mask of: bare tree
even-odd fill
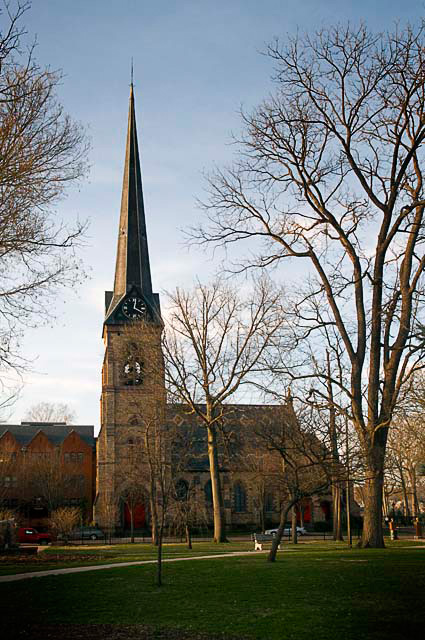
[[[22,484],[23,496],[32,497],[36,498],[50,513],[57,508],[62,506],[67,498],[72,497],[70,490],[72,491],[69,474],[66,474],[62,466],[59,461],[60,452],[54,449],[49,451],[36,452],[28,451],[22,466],[22,475],[19,480]]]
[[[51,298],[58,286],[75,284],[84,276],[81,266],[75,256],[75,249],[81,240],[86,224],[78,222],[72,227],[59,219],[52,208],[64,195],[67,187],[83,178],[87,170],[86,159],[88,147],[83,129],[66,114],[55,96],[55,90],[62,80],[61,72],[38,66],[34,56],[34,47],[26,48],[26,31],[22,25],[22,16],[30,7],[30,2],[3,3],[3,28],[0,32],[0,316],[0,363],[4,366],[22,365],[22,360],[17,359],[18,338],[24,327],[38,323],[51,315]]]
[[[50,515],[49,522],[51,528],[57,536],[61,536],[66,540],[72,531],[81,521],[82,514],[80,508],[76,507],[69,507],[65,506],[63,507],[59,507],[53,510]]]
[[[392,482],[393,486],[392,493],[397,489],[399,493],[401,492],[404,505],[404,514],[408,517],[417,517],[419,513],[418,482],[418,468],[425,460],[425,430],[423,424],[423,415],[399,416],[390,432],[388,443],[388,458],[386,466],[386,474],[387,484]]]
[[[292,512],[292,540],[296,543],[296,510],[306,498],[328,492],[335,474],[332,452],[320,439],[314,427],[314,422],[310,414],[307,420],[300,421],[300,416],[296,416],[291,400],[289,398],[285,406],[277,407],[275,412],[270,417],[268,421],[263,420],[257,427],[256,432],[257,437],[262,446],[275,456],[279,469],[277,479],[281,496],[280,517],[279,526],[268,558],[269,562],[275,562],[277,550],[283,534],[289,513]]]
[[[262,366],[262,361],[266,355],[277,343],[284,321],[284,315],[281,311],[281,293],[273,288],[267,280],[257,281],[250,297],[244,299],[233,290],[216,282],[209,286],[199,284],[191,291],[178,290],[170,296],[170,310],[163,344],[167,387],[172,396],[183,405],[187,413],[195,415],[207,431],[209,465],[211,477],[214,521],[214,543],[225,542],[224,510],[220,475],[219,453],[217,439],[219,426],[225,416],[232,409],[225,404],[242,387],[252,382]]]
[[[74,409],[65,403],[39,402],[28,409],[25,418],[26,421],[37,422],[64,422],[67,424],[73,424],[76,419],[76,413]]]
[[[230,463],[233,468],[243,472],[249,485],[258,526],[264,532],[266,525],[267,511],[272,510],[274,505],[278,506],[277,497],[280,491],[280,479],[281,467],[279,458],[270,454],[269,450],[261,436],[256,435],[256,430],[260,428],[262,416],[254,414],[250,419],[245,418],[244,428],[240,433],[240,441]],[[274,415],[278,421],[278,412]]]
[[[239,162],[231,169],[210,177],[210,199],[206,206],[210,224],[194,233],[197,241],[232,247],[234,243],[255,239],[258,253],[241,267],[266,267],[291,258],[308,268],[316,297],[326,303],[326,322],[339,336],[350,373],[349,387],[344,389],[361,446],[367,473],[362,546],[382,547],[382,493],[387,436],[399,393],[406,379],[421,363],[425,339],[421,319],[423,299],[424,242],[423,143],[425,138],[424,93],[425,21],[414,28],[397,29],[392,33],[372,34],[365,26],[324,28],[315,34],[290,38],[286,47],[275,41],[267,50],[276,67],[275,76],[277,92],[250,115],[243,114],[247,132],[240,142]],[[307,338],[317,346],[322,322],[305,308],[301,299],[298,306],[305,322],[310,326]]]
[[[175,478],[173,473],[172,456],[172,448],[175,437],[175,428],[165,424],[164,414],[160,409],[156,416],[146,423],[145,448],[149,468],[151,507],[155,514],[155,520],[157,548],[157,583],[160,587],[163,581],[162,572],[163,536],[173,498],[175,486]]]
[[[103,524],[103,527],[110,542],[115,527],[115,523],[117,506],[117,499],[119,499],[119,495],[109,490],[104,492],[102,499],[96,507],[96,511]]]
[[[192,532],[195,527],[206,527],[208,523],[208,515],[205,503],[205,497],[201,488],[190,477],[190,480],[178,479],[175,483],[171,508],[170,513],[172,526],[176,533],[184,533],[188,549],[192,549]]]
[[[146,498],[149,494],[150,479],[144,447],[141,444],[139,438],[133,437],[127,445],[127,451],[128,453],[126,463],[120,466],[117,471],[116,478],[116,488],[117,494],[126,507],[130,517],[130,535],[131,543],[135,542],[134,533],[134,524],[136,512],[139,507],[146,502]]]

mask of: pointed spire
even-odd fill
[[[134,103],[133,82],[133,63],[131,69],[130,99],[128,121],[128,126],[124,172],[116,266],[113,297],[115,302],[119,299],[133,287],[137,287],[149,301],[152,297],[152,287],[146,228],[141,176]]]

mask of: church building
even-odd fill
[[[136,123],[134,92],[131,84],[125,159],[114,284],[112,291],[105,292],[105,317],[103,328],[105,351],[102,374],[101,413],[101,427],[97,443],[97,475],[95,509],[95,519],[101,528],[129,529],[129,500],[121,499],[121,491],[129,492],[134,484],[130,471],[135,459],[135,450],[142,442],[146,443],[147,425],[159,420],[166,426],[174,425],[182,430],[198,430],[193,453],[184,469],[180,469],[176,484],[180,486],[196,486],[197,499],[204,503],[208,518],[212,519],[211,491],[205,429],[195,423],[195,417],[186,415],[182,406],[167,404],[161,347],[162,322],[159,295],[153,292],[148,246]],[[253,425],[275,411],[276,407],[245,405],[233,405],[227,429],[233,447],[223,447],[220,462],[226,524],[232,526],[259,526],[279,522],[279,485],[273,478],[273,464],[265,460],[250,467],[246,464],[250,451],[255,455],[255,447],[250,440]],[[330,500],[328,495],[306,499],[303,505],[303,520],[306,524],[330,518]],[[150,525],[150,501],[141,494],[132,517],[136,528]],[[132,329],[136,324],[146,328],[135,335]]]

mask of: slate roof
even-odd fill
[[[114,286],[113,292],[105,292],[105,310],[106,314],[105,323],[110,324],[126,320],[115,313],[121,301],[127,294],[142,295],[150,311],[150,315],[157,320],[160,316],[159,299],[158,293],[153,294],[148,246],[138,142],[134,101],[133,85],[131,83],[126,148],[120,217]]]
[[[27,446],[37,433],[41,431],[47,436],[50,442],[56,446],[61,444],[69,434],[73,431],[77,432],[84,441],[91,446],[95,448],[94,425],[68,425],[64,423],[46,423],[24,422],[20,424],[6,424],[0,425],[0,438],[7,430],[14,436],[21,446]]]
[[[242,404],[232,405],[225,405],[225,417],[222,424],[222,428],[218,430],[218,437],[221,442],[220,451],[226,450],[228,455],[222,456],[219,462],[222,471],[228,471],[229,457],[240,448],[249,431],[263,421],[277,420],[279,413],[283,410],[294,415],[291,405],[246,405]],[[209,472],[209,465],[207,449],[207,431],[195,414],[188,414],[184,405],[174,404],[167,404],[166,424],[170,426],[174,425],[182,429],[183,434],[190,434],[190,450],[194,454],[187,459],[187,470],[194,472]],[[184,441],[181,446],[186,447]]]

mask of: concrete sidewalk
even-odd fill
[[[6,575],[0,576],[0,583],[17,581],[32,578],[36,578],[55,575],[61,575],[91,571],[152,564],[156,564],[157,560],[150,560],[116,563],[78,567],[74,567],[30,572],[11,575]],[[198,556],[173,558],[163,559],[163,563],[177,562],[182,561],[209,559],[255,555],[268,553],[268,549],[264,551],[230,552],[223,554],[217,554]]]

